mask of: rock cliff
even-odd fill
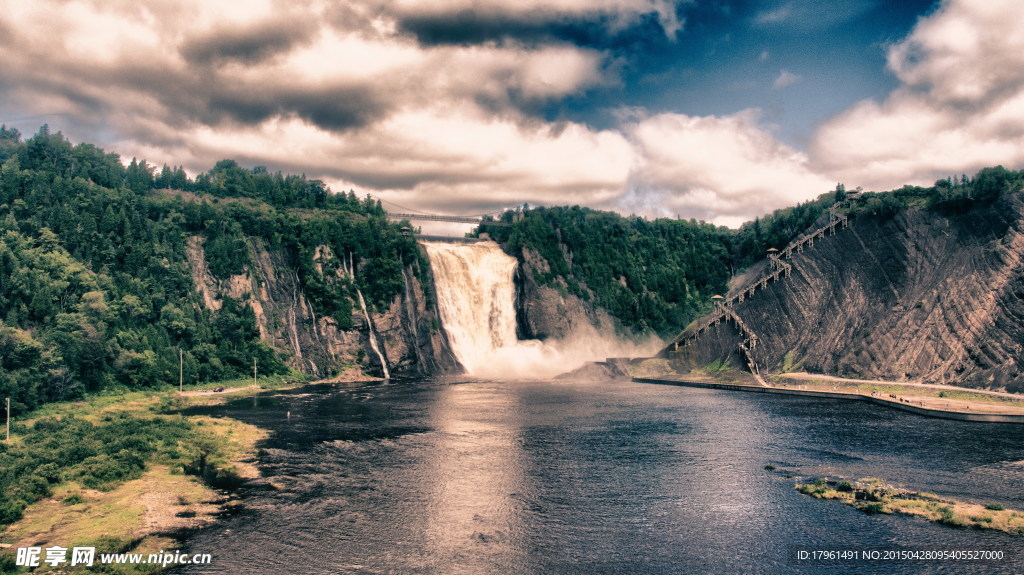
[[[785,259],[792,267],[791,273],[731,307],[759,338],[753,356],[762,371],[802,370],[846,376],[943,383],[968,387],[1024,391],[1024,232],[1024,193],[1006,194],[992,205],[976,208],[965,214],[949,216],[921,207],[910,207],[885,216],[863,213],[850,219],[850,226],[815,241],[814,245]],[[729,360],[733,366],[744,365],[736,353],[739,337],[734,325],[724,322],[704,332],[695,344],[671,355],[674,364],[683,370]],[[730,294],[738,293],[768,268],[763,261],[733,282]]]
[[[585,326],[593,326],[599,332],[607,332],[616,330],[617,322],[603,309],[593,305],[568,292],[563,278],[557,276],[549,285],[540,285],[536,278],[539,273],[549,273],[550,269],[546,260],[534,250],[524,247],[520,266],[516,271],[518,338],[523,339],[564,339],[579,331]]]
[[[458,365],[439,326],[436,309],[430,306],[418,279],[411,269],[403,269],[404,289],[385,311],[363,314],[356,304],[351,329],[341,329],[332,317],[317,314],[304,294],[294,265],[286,254],[268,248],[260,238],[248,237],[251,264],[245,272],[220,281],[209,272],[201,236],[188,238],[186,253],[195,286],[208,310],[218,310],[225,296],[248,303],[254,312],[261,339],[287,357],[287,363],[295,369],[322,377],[348,372],[365,372],[382,375],[381,359],[372,347],[370,325],[392,376],[423,375],[458,371]],[[318,250],[318,258],[333,258],[329,249]]]

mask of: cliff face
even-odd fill
[[[1006,195],[993,205],[950,218],[922,208],[909,208],[889,217],[862,215],[850,219],[850,227],[816,240],[813,246],[785,260],[792,265],[792,274],[768,285],[732,308],[760,339],[753,355],[762,371],[803,370],[847,376],[932,382],[991,389],[1024,390],[1024,238],[1024,193]],[[696,367],[731,356],[734,366],[742,365],[734,351],[739,340],[734,326],[724,322],[702,334],[697,343],[674,357],[681,366]],[[731,293],[736,293],[767,268],[763,262],[735,282]]]
[[[383,313],[370,313],[368,318],[355,304],[352,329],[342,330],[332,318],[317,314],[303,293],[297,273],[285,254],[271,250],[258,238],[248,238],[251,264],[246,273],[232,276],[226,281],[219,280],[209,272],[201,237],[188,238],[186,251],[195,286],[208,309],[219,310],[224,296],[248,303],[254,312],[261,339],[287,356],[287,363],[295,369],[318,376],[361,371],[382,375],[381,359],[370,343],[370,323],[391,375],[422,375],[457,371],[458,367],[436,317],[436,309],[429,309],[422,287],[411,269],[404,269],[405,289]],[[335,257],[326,249],[317,251],[321,258]]]
[[[436,306],[429,306],[421,285],[411,268],[403,268],[404,292],[392,302],[388,310],[381,314],[372,314],[375,330],[384,342],[383,350],[394,372],[401,375],[428,375],[460,372],[461,368],[441,327],[441,321]]]
[[[577,332],[584,326],[592,326],[600,332],[615,329],[616,322],[605,310],[583,301],[577,296],[568,292],[562,278],[556,278],[552,284],[541,286],[536,279],[536,274],[550,272],[547,261],[535,251],[528,248],[523,248],[522,264],[516,271],[518,338],[523,339],[564,339]]]

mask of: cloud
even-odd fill
[[[726,225],[736,225],[754,216],[813,197],[832,189],[834,183],[813,171],[806,155],[781,143],[759,125],[758,111],[748,110],[729,116],[695,117],[677,114],[663,114],[641,119],[630,127],[629,133],[636,150],[636,161],[631,177],[632,192],[624,200],[622,208],[643,212],[650,210],[649,200],[653,198],[663,217],[682,214]]]
[[[179,50],[182,56],[189,64],[203,66],[236,62],[247,64],[259,63],[275,56],[288,53],[297,45],[311,41],[309,34],[311,28],[315,29],[311,22],[297,21],[283,22],[278,19],[271,19],[266,21],[205,31],[184,41]]]
[[[755,22],[759,25],[770,25],[784,23],[792,17],[793,13],[793,8],[791,4],[784,4],[759,13],[755,18]]]
[[[399,22],[400,26],[418,35],[422,40],[432,43],[460,43],[485,41],[504,36],[534,38],[547,36],[549,26],[585,22],[597,23],[613,34],[635,25],[648,16],[654,16],[667,37],[673,38],[683,27],[684,21],[679,15],[679,5],[692,5],[693,1],[651,0],[398,0],[387,4],[387,12]]]
[[[974,3],[951,0],[920,22],[906,39],[888,49],[888,67],[901,84],[885,101],[863,101],[821,126],[806,153],[779,142],[755,109],[711,117],[623,110],[618,121],[603,130],[580,122],[551,121],[549,112],[623,80],[618,74],[636,64],[599,42],[582,47],[550,31],[562,25],[606,35],[646,33],[654,25],[660,38],[681,28],[684,3],[665,0],[450,0],[446,1],[368,0],[291,4],[273,0],[248,0],[242,4],[69,0],[8,3],[0,13],[0,107],[9,117],[52,116],[52,129],[126,155],[201,171],[224,157],[327,180],[336,189],[351,188],[418,209],[476,214],[521,204],[581,204],[653,216],[695,217],[731,225],[827,191],[838,181],[882,190],[998,163],[1024,165],[1024,41],[1013,1]],[[793,22],[815,15],[812,3],[789,2],[769,5],[763,24]],[[461,21],[519,26],[507,35],[496,29],[457,40]],[[781,69],[773,87],[783,89],[802,77]],[[426,28],[412,31],[415,22],[439,26],[437,41],[426,41]],[[840,12],[849,15],[868,3],[850,0]],[[38,126],[17,125],[28,134]],[[761,59],[778,59],[764,50]]]
[[[389,32],[386,24],[350,32],[320,23],[324,12],[276,13],[256,1],[239,12],[251,14],[250,18],[211,13],[206,27],[156,11],[140,13],[100,8],[83,0],[11,10],[1,25],[21,32],[0,57],[6,76],[0,88],[10,105],[41,113],[65,113],[112,123],[106,130],[124,131],[140,137],[139,130],[157,128],[152,138],[185,137],[190,129],[208,126],[236,129],[276,119],[299,118],[326,130],[344,131],[383,121],[399,110],[450,101],[471,101],[492,113],[518,115],[536,110],[550,101],[611,80],[601,52],[567,45],[442,46],[424,49],[412,41]],[[202,12],[208,3],[198,2],[190,8]]]
[[[798,83],[803,80],[802,76],[792,73],[787,70],[781,70],[780,74],[774,81],[772,86],[774,90],[780,90]]]
[[[631,146],[620,134],[610,131],[595,131],[576,123],[556,126],[539,123],[529,125],[488,117],[469,105],[456,109],[411,110],[393,115],[384,122],[356,130],[341,137],[297,119],[277,119],[232,131],[201,128],[190,133],[187,146],[146,148],[146,141],[124,141],[124,147],[144,151],[148,157],[174,156],[202,165],[208,157],[232,157],[245,164],[261,164],[319,176],[338,190],[353,188],[404,205],[457,213],[485,213],[528,202],[532,204],[590,203],[618,197],[630,170]]]
[[[791,0],[783,2],[769,2],[767,7],[753,16],[753,23],[756,28],[787,28],[801,31],[820,30],[834,27],[859,17],[870,11],[876,5],[876,0],[834,0],[827,2],[812,0]]]
[[[811,145],[812,156],[820,169],[827,170],[846,181],[876,189],[886,189],[906,183],[927,184],[952,173],[971,173],[986,166],[1002,163],[1014,167],[1024,165],[1024,28],[1020,24],[1019,4],[1011,0],[977,3],[964,0],[949,0],[930,16],[921,20],[908,37],[888,50],[888,66],[902,84],[882,102],[863,101],[820,127]]]

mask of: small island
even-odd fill
[[[918,516],[943,525],[966,528],[993,529],[1017,535],[1024,535],[1024,512],[1008,509],[997,503],[982,505],[953,500],[925,492],[917,492],[893,485],[876,478],[865,478],[857,480],[820,478],[811,483],[798,483],[795,488],[802,493],[821,499],[832,499],[839,500],[868,514],[900,514]]]

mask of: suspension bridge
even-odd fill
[[[461,223],[492,226],[510,226],[509,222],[495,221],[503,214],[505,210],[475,215],[461,215],[441,214],[425,212],[404,206],[385,200],[380,200],[382,204],[395,208],[397,210],[386,209],[388,220],[399,221],[427,221],[453,223]]]
[[[509,223],[484,219],[486,215],[484,216],[464,216],[435,214],[405,213],[387,212],[388,219],[395,220],[411,220],[462,223],[495,226],[506,226],[510,225]]]

